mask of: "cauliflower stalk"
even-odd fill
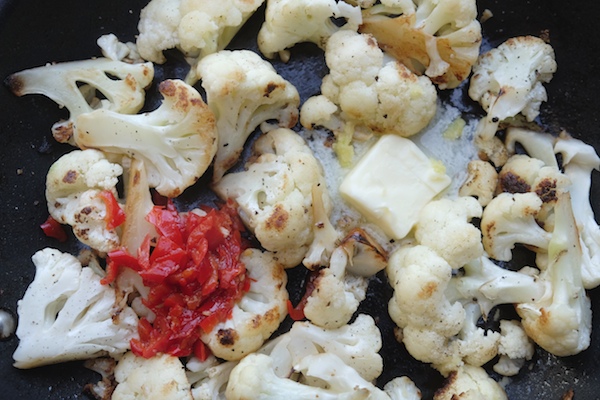
[[[59,142],[75,145],[74,136],[74,122],[78,116],[99,109],[109,110],[116,113],[133,114],[137,112],[142,108],[145,98],[145,88],[150,85],[154,76],[154,69],[152,63],[134,64],[102,58],[86,60],[51,64],[18,72],[8,77],[6,81],[7,85],[12,92],[18,96],[29,94],[42,94],[53,100],[61,107],[65,107],[69,112],[69,119],[53,124],[52,131],[54,138]]]
[[[536,343],[549,352],[558,356],[567,356],[577,354],[587,348],[590,344],[591,324],[592,313],[590,300],[586,295],[581,275],[582,253],[576,222],[574,217],[569,192],[560,194],[555,207],[555,221],[554,228],[548,247],[548,266],[540,274],[540,278],[549,282],[552,289],[548,295],[536,301],[519,304],[516,308],[518,313],[521,317],[523,327],[527,333]]]
[[[262,123],[271,120],[277,120],[280,127],[292,128],[298,120],[299,93],[293,85],[278,74],[270,63],[264,60],[257,54],[248,50],[238,50],[234,51],[224,50],[204,58],[197,66],[198,75],[202,78],[202,87],[206,90],[207,103],[216,116],[219,144],[214,163],[213,181],[218,182],[222,177],[238,160],[248,137]]]
[[[571,196],[573,212],[577,223],[582,251],[582,278],[585,289],[592,289],[600,285],[600,228],[596,222],[590,200],[591,175],[594,170],[600,170],[600,159],[593,147],[573,138],[563,136],[555,143],[555,152],[562,155],[564,166],[564,173],[570,181],[569,192]]]
[[[219,2],[214,2],[199,0],[152,0],[141,11],[138,26],[139,33],[136,43],[139,53],[144,59],[161,64],[166,61],[163,51],[169,49],[176,48],[184,54],[192,66],[185,81],[190,84],[194,84],[198,79],[194,66],[198,60],[208,55],[224,49],[244,24],[264,2],[264,0],[227,0]]]
[[[149,184],[165,197],[176,197],[200,178],[212,162],[217,148],[217,135],[214,115],[203,101],[199,93],[192,87],[179,80],[165,80],[159,84],[159,90],[163,97],[163,102],[158,108],[151,112],[135,115],[126,115],[103,109],[80,115],[76,121],[75,141],[80,148],[96,148],[110,154],[143,160],[147,172]]]
[[[247,170],[228,174],[213,187],[218,196],[223,199],[232,198],[236,200],[240,216],[264,248],[275,253],[279,261],[286,267],[294,267],[303,260],[314,238],[314,222],[312,210],[312,198],[313,188],[316,184],[322,192],[321,200],[324,206],[321,214],[329,215],[332,208],[321,166],[304,140],[296,133],[288,129],[281,128],[269,132],[258,139],[254,145],[254,159],[247,166]]]
[[[394,61],[384,63],[383,52],[378,48],[376,40],[370,35],[347,30],[341,30],[332,35],[327,43],[325,59],[330,71],[323,79],[321,90],[322,94],[308,99],[301,108],[301,124],[308,129],[312,129],[316,126],[323,126],[332,130],[339,137],[347,129],[351,137],[361,133],[365,135],[391,133],[407,137],[415,134],[424,128],[435,115],[437,97],[435,88],[427,77],[417,77],[401,63]]]
[[[138,317],[130,307],[117,304],[117,292],[111,287],[100,284],[101,277],[90,267],[83,267],[75,257],[54,249],[46,248],[35,253],[32,259],[36,269],[35,277],[18,304],[17,311],[20,318],[16,333],[20,341],[13,355],[15,367],[25,369],[66,361],[87,359],[108,354],[115,357],[127,352],[130,340],[137,336]]]
[[[287,278],[282,266],[275,261],[272,254],[255,249],[249,249],[241,254],[241,260],[246,266],[251,283],[249,290],[232,309],[231,316],[226,321],[219,323],[209,332],[203,333],[201,337],[202,341],[207,344],[213,354],[225,360],[238,360],[262,346],[264,342],[278,327],[287,314],[287,305],[288,295],[286,289]]]
[[[359,32],[372,34],[383,50],[410,68],[414,73],[426,75],[441,88],[455,88],[470,75],[471,68],[478,58],[481,41],[481,27],[477,18],[477,9],[475,0],[448,0],[444,1],[428,0],[423,1],[409,0],[382,0],[379,5],[364,4],[363,21]]]
[[[268,58],[273,58],[278,52],[286,62],[290,55],[285,50],[298,43],[305,42],[311,42],[324,49],[328,38],[334,33],[341,29],[357,31],[362,19],[360,8],[341,1],[329,0],[268,0],[266,9],[265,20],[258,34],[258,45],[261,52]],[[335,18],[338,19],[343,18],[346,22],[340,27],[331,20]]]
[[[71,225],[75,236],[83,243],[101,252],[108,252],[117,248],[120,244],[120,239],[116,227],[108,225],[111,217],[106,203],[103,199],[103,192],[108,192],[112,197],[119,198],[115,187],[123,170],[120,165],[109,162],[103,153],[97,150],[89,149],[87,150],[74,150],[64,155],[52,164],[46,178],[46,197],[49,213],[59,223]]]

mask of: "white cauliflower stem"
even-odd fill
[[[121,242],[116,227],[107,227],[107,207],[101,196],[101,191],[109,191],[116,199],[118,196],[115,187],[123,170],[120,165],[109,162],[101,151],[91,149],[86,150],[75,150],[66,154],[53,163],[48,172],[46,180],[46,196],[49,213],[56,221],[72,226],[74,234],[81,242],[101,252],[108,252],[117,248]]]
[[[108,153],[123,155],[143,160],[147,171],[149,184],[165,197],[176,197],[200,178],[211,163],[217,149],[217,139],[214,115],[203,101],[199,93],[192,87],[179,80],[167,80],[160,83],[159,90],[164,98],[161,106],[151,112],[135,115],[125,115],[102,109],[79,116],[76,122],[75,142],[82,148],[96,148]]]
[[[53,135],[58,142],[75,144],[73,140],[74,121],[81,114],[90,112],[96,109],[105,109],[120,113],[132,114],[138,112],[144,104],[145,94],[144,89],[151,84],[154,74],[152,63],[134,64],[102,58],[95,59],[51,64],[45,66],[21,71],[10,76],[7,80],[8,87],[17,95],[21,96],[27,94],[42,94],[56,102],[59,106],[67,108],[70,114],[68,120],[55,123],[52,128]],[[97,90],[101,95],[95,94]]]
[[[551,293],[538,301],[519,304],[516,309],[522,319],[522,325],[527,333],[536,343],[549,352],[558,356],[567,356],[577,354],[587,348],[590,344],[591,324],[592,313],[590,300],[586,295],[581,275],[582,253],[576,222],[574,218],[569,193],[559,194],[555,209],[555,224],[548,247],[549,264],[540,274],[540,278],[548,281],[551,285]]]
[[[100,283],[101,277],[88,267],[83,267],[75,257],[49,248],[36,252],[32,259],[36,267],[36,275],[22,299],[18,303],[19,322],[16,334],[20,341],[13,357],[17,368],[31,368],[43,365],[68,361],[86,359],[108,354],[112,356],[117,356],[128,351],[130,339],[137,337],[137,327],[138,317],[131,308],[118,306],[115,290]]]
[[[291,128],[296,124],[298,118],[299,94],[295,87],[279,75],[270,63],[264,60],[257,54],[248,50],[229,51],[225,50],[206,57],[197,65],[197,71],[202,80],[202,86],[207,92],[207,103],[216,116],[219,144],[215,159],[213,181],[217,182],[237,162],[247,138],[260,124],[269,120],[277,120],[280,127]]]

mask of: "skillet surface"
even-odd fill
[[[29,258],[36,251],[49,245],[74,253],[78,250],[73,240],[64,245],[45,237],[38,226],[47,216],[44,193],[45,174],[53,161],[72,148],[55,142],[50,135],[50,125],[67,114],[43,96],[14,97],[5,87],[0,87],[0,250],[0,307],[15,313],[17,301],[33,278],[34,268]],[[528,34],[539,35],[542,30],[548,29],[559,67],[552,82],[548,85],[549,101],[542,106],[541,123],[554,133],[564,129],[600,149],[599,106],[600,40],[595,32],[596,17],[584,0],[571,1],[568,6],[557,0],[480,0],[479,11],[489,7],[495,16],[482,25],[485,37],[484,48],[497,45],[510,36]],[[146,4],[146,0],[119,1],[115,0],[91,1],[64,0],[57,2],[34,0],[0,0],[0,79],[16,71],[55,61],[77,60],[101,55],[94,41],[102,34],[114,32],[122,41],[133,41],[140,9]],[[520,375],[512,379],[507,389],[510,399],[560,399],[568,389],[573,389],[577,400],[600,398],[600,322],[595,318],[591,348],[577,356],[559,359],[540,350]],[[12,367],[12,355],[18,340],[13,337],[0,343],[0,399],[78,399],[87,397],[81,392],[85,383],[96,381],[99,377],[76,362],[22,371]],[[423,398],[427,400],[441,383],[441,376],[426,366],[413,361],[393,338],[393,326],[386,314],[387,300],[391,294],[389,286],[380,279],[373,279],[367,300],[361,305],[361,310],[377,316],[384,339],[384,347],[381,352],[385,363],[385,370],[378,383],[383,384],[395,376],[408,374],[423,391]],[[275,64],[282,75],[297,85],[303,100],[319,91],[320,79],[327,71],[320,51],[310,45],[301,45],[294,49],[290,65]],[[256,16],[241,32],[232,44],[232,48],[256,48],[255,35],[260,25],[260,16]],[[157,67],[157,79],[185,76],[185,67],[173,54],[169,65]],[[211,199],[200,183],[181,198],[180,205],[189,207]],[[600,213],[600,183],[595,172],[592,197],[596,208]],[[600,309],[600,291],[591,291],[593,311]],[[449,99],[465,98],[463,87],[443,96]],[[466,100],[465,112],[475,115],[480,110],[477,106]],[[303,278],[302,273],[294,272],[290,280],[300,285]],[[146,109],[155,108],[157,100],[155,95],[146,105]],[[292,298],[300,294],[297,290],[291,293]],[[149,93],[156,95],[154,87]]]

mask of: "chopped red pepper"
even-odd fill
[[[110,190],[103,190],[98,194],[104,203],[106,208],[106,212],[105,221],[109,230],[114,229],[124,223],[126,217],[124,212],[121,208],[119,204]]]
[[[240,231],[245,228],[235,211],[235,203],[229,202],[220,209],[205,208],[206,215],[202,216],[194,213],[180,214],[170,200],[165,207],[155,206],[146,219],[154,224],[159,235],[155,245],[151,249],[150,238],[145,239],[135,258],[122,249],[109,254],[109,269],[111,264],[127,266],[137,271],[150,291],[144,303],[156,316],[152,323],[142,317],[138,328],[139,338],[131,341],[131,349],[137,355],[148,358],[160,352],[180,357],[194,354],[202,359],[207,357],[208,350],[200,339],[201,334],[210,330],[218,323],[230,318],[233,307],[249,289],[245,266],[240,260],[240,255],[246,247]]]
[[[47,220],[43,223],[40,226],[46,236],[57,239],[61,242],[67,241],[67,234],[65,231],[63,226],[51,216],[48,216]]]
[[[295,321],[299,321],[305,319],[304,308],[308,299],[314,290],[316,285],[316,281],[319,275],[319,271],[313,271],[308,274],[306,285],[305,292],[302,298],[296,306],[295,308],[290,300],[287,301],[287,308],[289,316]]]

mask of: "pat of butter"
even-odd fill
[[[400,239],[406,236],[417,221],[421,209],[451,183],[451,179],[440,166],[428,158],[411,140],[392,134],[388,134],[381,137],[364,155],[345,177],[340,187],[341,196],[359,211],[366,219],[380,227],[391,238]]]

